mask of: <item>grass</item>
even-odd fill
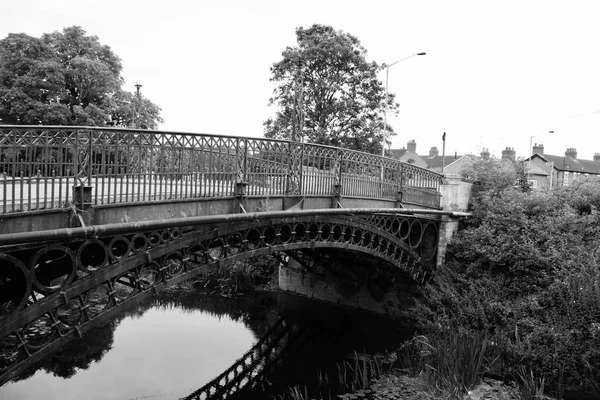
[[[465,393],[481,382],[483,375],[495,360],[490,342],[485,335],[462,331],[455,331],[447,330],[438,334],[427,336],[420,335],[405,343],[397,351],[397,364],[401,370],[411,375],[419,375],[429,390],[441,398],[452,399],[462,399]]]

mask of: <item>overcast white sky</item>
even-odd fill
[[[262,137],[262,122],[275,112],[266,105],[271,94],[270,66],[280,59],[284,47],[295,45],[295,27],[326,24],[357,36],[368,52],[368,60],[390,63],[418,52],[426,52],[427,56],[413,57],[389,68],[389,88],[400,104],[400,116],[387,119],[398,133],[391,147],[400,148],[410,139],[416,139],[418,154],[427,154],[430,147],[435,146],[442,150],[442,133],[447,132],[446,154],[478,153],[485,147],[498,157],[505,147],[514,147],[518,156],[529,156],[529,140],[544,144],[547,153],[562,155],[567,147],[577,148],[579,158],[591,159],[600,149],[600,7],[598,1],[512,0],[493,1],[317,0],[290,1],[260,0],[205,1],[201,0],[140,1],[124,0],[3,0],[0,4],[0,39],[12,32],[23,32],[36,37],[77,24],[108,46],[122,59],[127,90],[134,91],[134,83],[141,82],[143,94],[163,108],[164,130]]]

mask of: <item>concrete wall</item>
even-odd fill
[[[443,210],[454,211],[465,211],[467,210],[472,188],[472,181],[461,177],[460,175],[450,174],[445,174],[444,177],[443,183],[440,188],[441,196],[442,194],[441,205]]]
[[[445,174],[443,183],[440,189],[442,196],[441,201],[442,209],[450,211],[460,211],[464,212],[468,210],[468,206],[472,190],[472,181],[461,177],[460,175]],[[439,234],[438,253],[437,266],[444,262],[447,245],[458,228],[459,219],[447,216],[442,216],[441,221]]]

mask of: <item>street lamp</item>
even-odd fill
[[[415,56],[421,56],[427,54],[424,52],[419,52],[394,62],[386,66],[386,83],[385,88],[386,92],[385,101],[387,102],[388,98],[388,90],[389,72],[389,68],[394,65],[402,61],[406,60]],[[385,156],[385,149],[387,128],[387,104],[384,108],[384,132],[382,140],[382,156]]]

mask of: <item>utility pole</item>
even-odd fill
[[[445,164],[445,152],[446,136],[446,132],[444,132],[442,137],[443,143],[442,160],[442,167],[441,172],[443,176]]]

